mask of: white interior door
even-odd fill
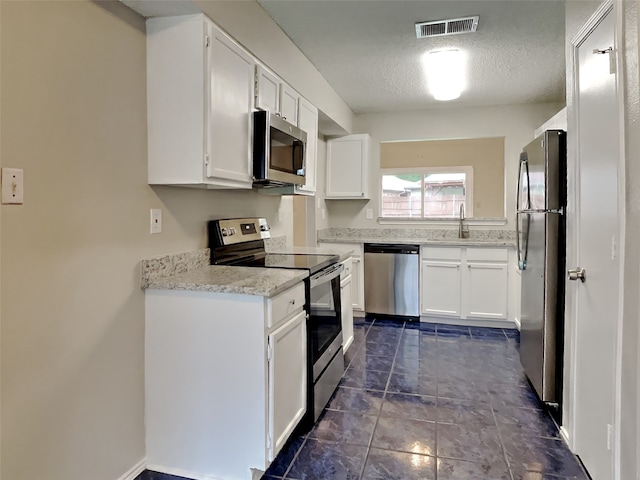
[[[619,141],[620,135],[615,66],[614,33],[615,15],[610,11],[577,48],[577,97],[576,101],[578,129],[576,209],[577,235],[576,242],[577,264],[568,267],[583,267],[587,273],[585,281],[568,282],[568,289],[574,289],[576,314],[575,337],[574,446],[594,480],[613,479],[613,443],[612,432],[615,414],[616,343],[618,323],[619,262],[616,250],[619,243],[618,174],[620,153]]]

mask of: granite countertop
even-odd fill
[[[512,247],[516,246],[515,231],[500,229],[489,229],[469,228],[468,238],[458,238],[458,229],[444,228],[399,228],[331,228],[318,231],[318,242],[329,243],[347,243],[362,244],[367,243],[390,244],[409,244],[443,246]]]
[[[141,260],[141,288],[147,289],[198,291],[252,295],[270,297],[288,289],[308,277],[308,271],[302,270],[213,265],[209,265],[210,252],[208,248],[194,251],[159,256]]]
[[[305,270],[228,266],[213,265],[203,267],[172,275],[157,278],[150,281],[146,287],[148,289],[179,290],[227,293],[272,297],[302,281],[309,273]]]
[[[347,243],[362,244],[366,243],[379,244],[413,244],[417,245],[450,246],[485,247],[515,247],[515,240],[505,239],[480,239],[470,238],[460,239],[456,238],[436,239],[429,239],[410,237],[395,237],[391,238],[373,237],[365,237],[355,236],[351,237],[345,236],[336,236],[334,237],[324,237],[318,238],[318,243]]]

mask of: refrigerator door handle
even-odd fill
[[[528,251],[528,245],[529,227],[528,223],[530,220],[529,214],[527,213],[518,212],[516,215],[516,241],[517,263],[518,269],[522,271],[526,270],[527,257]],[[525,214],[527,223],[526,228],[520,229],[520,217]],[[526,236],[521,243],[520,239],[521,233],[524,233]]]
[[[517,260],[518,268],[519,270],[523,270],[522,266],[525,266],[521,264],[521,255],[520,234],[520,226],[519,228],[520,221],[519,219],[520,213],[516,213],[516,244]]]
[[[520,155],[518,175],[518,179],[516,196],[516,211],[531,210],[530,185],[530,179],[528,157],[527,153],[524,150]],[[523,205],[521,202],[523,185],[522,179],[523,175],[523,168],[526,175],[526,197]]]

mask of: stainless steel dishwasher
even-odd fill
[[[364,244],[364,269],[365,309],[366,313],[418,317],[420,313],[419,308],[419,245],[373,244]]]

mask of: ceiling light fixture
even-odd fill
[[[443,101],[453,100],[459,98],[464,87],[464,60],[462,52],[456,49],[438,50],[426,53],[423,58],[428,82],[429,90],[436,100]]]

